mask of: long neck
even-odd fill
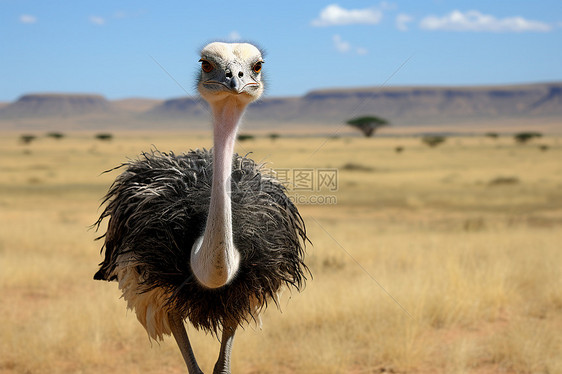
[[[209,211],[203,236],[195,244],[192,250],[191,261],[192,270],[200,283],[209,288],[218,288],[224,286],[234,278],[239,266],[240,256],[233,243],[231,202],[230,195],[230,179],[234,147],[238,124],[244,111],[244,106],[239,106],[236,100],[212,104],[214,122],[213,126],[214,130],[213,173]]]

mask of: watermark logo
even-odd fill
[[[301,205],[333,205],[337,204],[337,196],[333,193],[338,190],[339,185],[338,176],[338,169],[334,168],[286,168],[284,169],[269,169],[269,175],[276,178],[279,182],[285,186],[288,192],[288,197],[293,203]]]

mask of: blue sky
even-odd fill
[[[190,94],[194,93],[193,80],[198,67],[198,50],[208,42],[215,40],[248,40],[256,43],[267,51],[264,68],[268,78],[268,97],[301,95],[313,89],[339,87],[411,85],[467,85],[562,81],[562,0],[528,1],[477,0],[471,1],[420,0],[416,1],[197,1],[80,1],[0,0],[0,101],[13,101],[26,92],[74,92],[99,93],[111,99],[131,97],[166,98],[185,96],[185,92],[174,79]],[[170,78],[161,66],[174,78]]]

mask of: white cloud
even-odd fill
[[[398,14],[396,18],[396,26],[398,30],[403,31],[408,31],[408,23],[412,22],[413,21],[413,17],[407,14]]]
[[[234,31],[230,32],[227,38],[230,41],[237,41],[241,40],[241,36],[237,31]]]
[[[123,11],[117,11],[113,13],[113,18],[120,19],[124,19],[129,17],[129,14],[127,12]]]
[[[393,10],[397,9],[397,5],[395,3],[384,1],[382,1],[379,6],[380,9],[385,11],[389,10]]]
[[[115,19],[124,19],[137,18],[147,13],[144,9],[140,10],[132,11],[128,11],[120,10],[113,13],[112,17]]]
[[[486,32],[522,32],[531,31],[546,32],[552,29],[551,25],[538,21],[530,20],[520,17],[511,17],[499,19],[491,15],[483,14],[475,10],[464,12],[455,9],[454,11],[442,17],[434,16],[425,17],[420,23],[420,28],[428,30],[465,31]]]
[[[101,17],[97,16],[90,16],[89,19],[92,24],[97,25],[104,25],[105,23],[105,19]]]
[[[367,48],[359,47],[356,49],[356,53],[359,55],[366,55],[368,52]]]
[[[351,47],[350,44],[342,39],[341,36],[336,34],[336,35],[333,36],[333,40],[335,48],[340,52],[344,53],[349,51]]]
[[[378,9],[374,8],[356,9],[345,9],[336,4],[329,5],[321,11],[319,17],[310,23],[314,26],[331,26],[338,25],[361,24],[378,24],[382,18],[382,12]]]
[[[342,53],[346,53],[351,51],[356,53],[359,55],[364,55],[368,53],[368,49],[361,47],[352,47],[350,43],[344,40],[343,40],[341,36],[337,34],[335,34],[332,39],[335,47],[338,52]]]
[[[35,16],[27,14],[23,14],[19,17],[19,21],[22,23],[27,24],[33,24],[37,22],[37,18]]]

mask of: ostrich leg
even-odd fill
[[[186,330],[184,325],[183,320],[178,314],[174,312],[170,312],[168,316],[171,329],[173,335],[180,349],[182,355],[187,366],[189,374],[203,374],[197,363],[192,349],[190,344]]]
[[[221,341],[221,345],[219,357],[214,367],[213,374],[231,374],[230,365],[230,358],[237,324],[232,322],[228,323],[223,323],[223,329]]]

